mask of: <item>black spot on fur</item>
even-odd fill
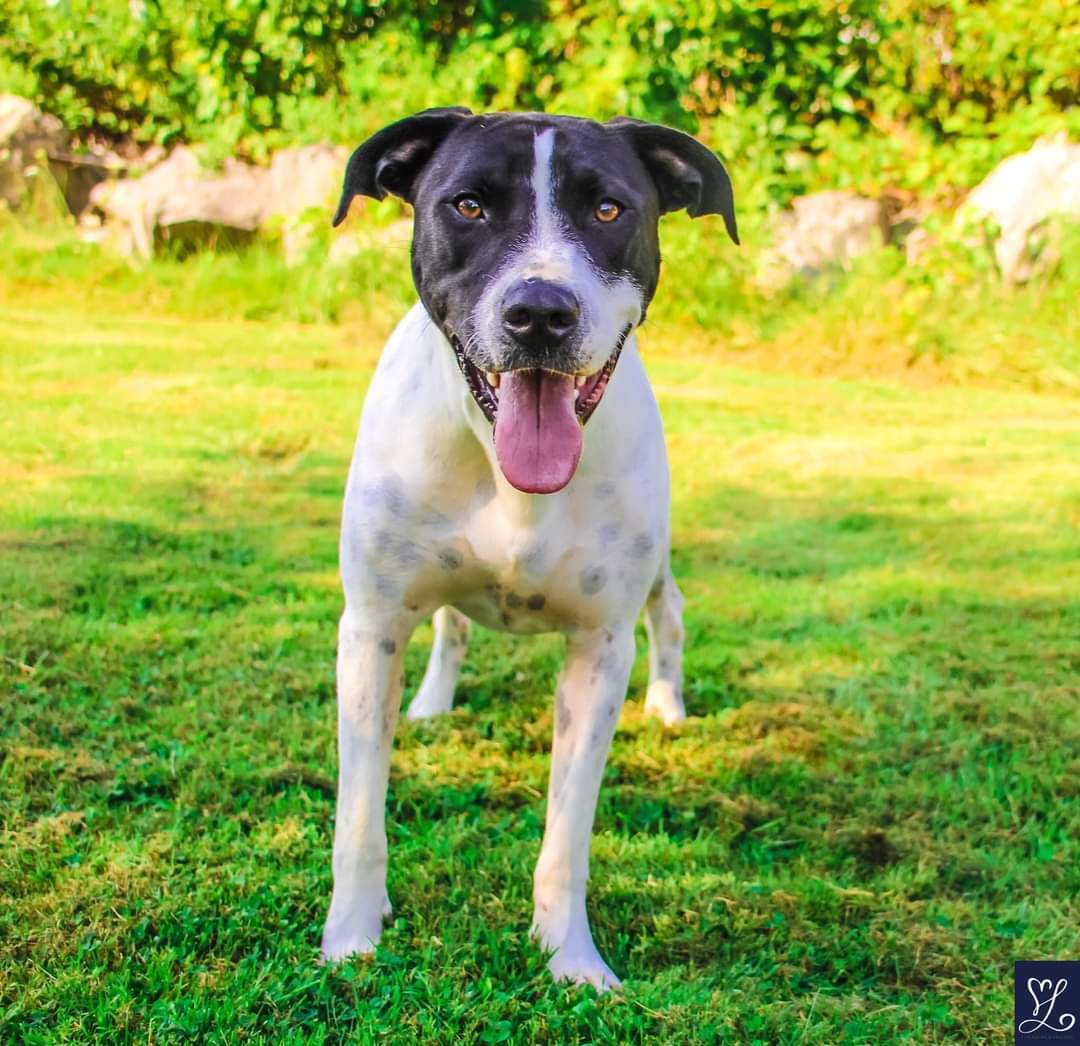
[[[594,672],[609,675],[614,674],[618,666],[618,661],[616,657],[613,653],[606,653],[597,658],[594,664]]]
[[[451,548],[444,548],[438,554],[438,559],[445,570],[455,570],[460,568],[463,563],[463,558],[460,552]]]
[[[602,545],[609,545],[615,542],[618,538],[622,530],[622,523],[614,522],[610,522],[599,528],[597,535],[599,540]]]
[[[561,690],[556,693],[556,731],[557,735],[562,735],[569,729],[572,719],[570,711],[566,703]]]
[[[634,538],[630,549],[632,554],[638,558],[645,558],[653,549],[655,544],[652,535],[646,531],[638,534]]]
[[[365,486],[364,496],[374,503],[384,506],[392,515],[400,518],[409,511],[409,502],[402,483],[398,478],[390,476]]]
[[[611,496],[615,490],[615,482],[606,480],[597,483],[594,489],[594,496],[599,499],[604,499]]]
[[[540,594],[534,594],[528,598],[526,605],[529,610],[534,611],[538,611],[543,610],[546,604],[546,600],[544,596]]]
[[[520,608],[524,603],[523,598],[518,594],[514,592],[509,592],[506,597],[506,605],[511,608]]]
[[[395,639],[385,638],[379,641],[379,648],[382,653],[388,655],[393,655],[396,651],[397,647]]]
[[[598,565],[584,569],[579,577],[581,591],[586,595],[595,595],[606,585],[607,573],[604,567]]]
[[[500,620],[504,626],[508,626],[511,624],[512,618],[510,614],[504,611],[500,615]]]

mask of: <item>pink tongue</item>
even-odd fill
[[[577,467],[582,447],[582,431],[575,412],[576,392],[573,377],[536,369],[502,373],[500,380],[494,438],[497,459],[506,479],[517,489],[529,493],[552,493],[561,489],[570,481]]]

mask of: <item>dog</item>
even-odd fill
[[[465,108],[442,108],[419,113],[376,132],[350,156],[334,225],[342,223],[355,196],[403,198],[415,211],[411,266],[419,301],[401,321],[385,346],[365,400],[344,500],[340,552],[345,607],[339,625],[337,666],[339,782],[333,850],[333,892],[321,944],[325,962],[373,951],[389,913],[385,808],[391,748],[402,695],[404,648],[418,621],[434,613],[434,646],[408,717],[418,719],[450,711],[471,621],[516,634],[562,631],[568,650],[557,688],[545,833],[534,877],[534,935],[549,953],[553,977],[610,989],[620,985],[593,942],[586,911],[589,847],[599,786],[634,660],[634,623],[644,609],[650,649],[646,710],[670,725],[682,721],[682,597],[670,570],[670,482],[660,415],[633,337],[655,293],[660,270],[659,217],[675,210],[720,215],[732,240],[738,243],[731,182],[719,159],[696,139],[673,129],[623,117],[604,122],[539,114],[474,114]]]

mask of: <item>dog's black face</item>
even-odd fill
[[[623,118],[603,124],[588,120],[532,114],[473,115],[463,108],[426,111],[388,127],[364,143],[351,157],[335,225],[343,219],[353,196],[397,194],[415,207],[412,269],[422,303],[450,341],[474,399],[495,428],[496,451],[507,478],[522,491],[545,492],[560,489],[572,476],[581,447],[581,428],[601,399],[625,339],[643,318],[659,277],[658,219],[663,212],[685,208],[693,215],[719,213],[737,243],[731,184],[719,160],[695,139],[674,130]]]

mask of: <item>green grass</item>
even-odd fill
[[[848,1043],[1009,1041],[1014,958],[1080,958],[1080,541],[1080,415],[1075,398],[1011,390],[788,375],[736,367],[700,331],[681,339],[670,315],[644,342],[668,428],[674,475],[674,567],[686,594],[688,724],[668,732],[640,714],[646,667],[639,657],[599,802],[590,901],[595,937],[627,989],[613,998],[551,984],[528,935],[531,872],[540,844],[553,685],[562,643],[476,631],[452,717],[398,730],[389,804],[391,925],[376,958],[326,970],[315,962],[329,892],[334,766],[333,648],[340,596],[335,573],[339,501],[364,386],[394,310],[336,326],[246,319],[239,276],[184,312],[159,273],[64,282],[67,261],[0,283],[0,593],[0,839],[0,1038],[9,1041],[412,1041]],[[431,635],[425,626],[406,655],[409,692],[418,684]]]

